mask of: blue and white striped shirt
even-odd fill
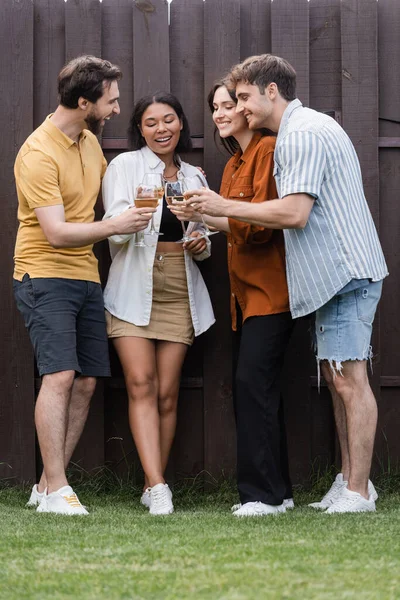
[[[274,174],[280,198],[296,193],[306,193],[316,198],[305,229],[284,229],[286,256],[286,265],[291,313],[294,318],[309,314],[325,304],[352,279],[370,279],[377,282],[389,274],[373,220],[364,195],[360,166],[353,144],[345,132],[332,117],[304,107],[297,98],[289,104],[283,115],[276,142]]]

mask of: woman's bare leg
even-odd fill
[[[158,405],[158,384],[155,342],[148,339],[137,337],[123,337],[114,339],[114,344],[123,368],[129,400],[129,421],[131,430],[146,478],[147,485],[151,487],[159,483],[164,483],[160,443],[160,421]]]
[[[175,434],[177,418],[177,408],[181,373],[182,367],[188,348],[186,344],[173,342],[159,341],[156,347],[156,360],[159,386],[158,395],[158,406],[160,422],[160,444],[162,472],[164,473],[167,465],[171,448]]]

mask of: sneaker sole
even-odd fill
[[[167,516],[174,513],[174,509],[172,509],[167,512],[157,513],[152,513],[150,510],[149,513],[150,515],[155,516]]]

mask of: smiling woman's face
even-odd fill
[[[247,122],[244,116],[236,112],[236,103],[231,97],[226,87],[221,85],[215,92],[213,100],[213,112],[212,117],[221,137],[226,138],[232,136],[248,129]]]
[[[159,103],[152,103],[145,111],[142,116],[140,128],[147,145],[156,155],[164,155],[173,154],[179,141],[182,124],[173,108],[167,104]]]

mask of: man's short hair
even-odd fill
[[[104,94],[104,87],[110,87],[112,82],[120,80],[122,76],[122,72],[118,66],[114,65],[108,61],[89,55],[84,55],[73,59],[64,66],[58,76],[58,85],[59,101],[62,106],[73,109],[77,108],[79,98],[82,97],[94,104]]]
[[[265,88],[271,83],[276,83],[280,94],[286,101],[293,101],[296,97],[296,72],[289,62],[280,57],[269,54],[250,56],[241,63],[234,66],[229,75],[229,85],[236,87],[237,83],[242,82],[257,85],[261,94],[265,94]]]

